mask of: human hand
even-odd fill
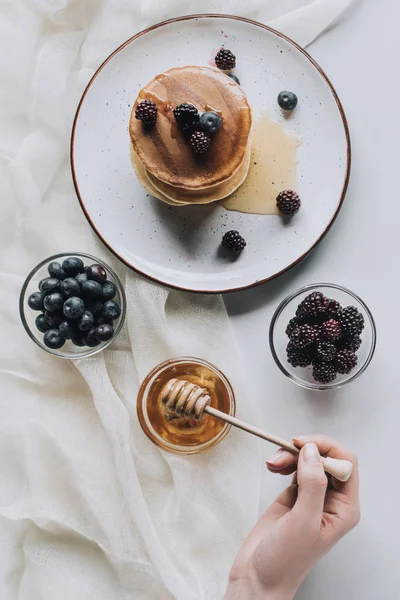
[[[280,495],[259,520],[244,543],[232,567],[226,600],[292,600],[299,586],[315,563],[334,545],[359,522],[358,477],[357,457],[330,438],[319,435],[294,438],[293,443],[302,450],[298,457],[281,448],[266,464],[271,472],[287,475],[296,471],[291,485]],[[319,454],[350,460],[354,466],[352,475],[346,483],[342,483],[324,473]]]

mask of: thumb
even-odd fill
[[[314,525],[319,529],[321,522],[327,486],[327,478],[324,471],[317,445],[311,441],[305,445],[301,450],[299,457],[297,472],[298,488],[298,497],[295,506],[293,510],[297,513],[300,519],[311,526]]]

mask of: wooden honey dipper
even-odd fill
[[[185,380],[170,379],[161,391],[161,398],[167,409],[175,413],[179,416],[183,416],[187,418],[192,418],[199,419],[206,413],[227,423],[261,438],[285,449],[294,454],[299,454],[300,450],[290,442],[262,430],[210,406],[211,399],[206,390],[197,385]],[[340,481],[345,482],[350,478],[353,469],[353,465],[350,461],[321,456],[321,460],[325,471],[333,476]]]

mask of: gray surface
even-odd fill
[[[352,175],[346,201],[334,226],[323,242],[302,264],[279,279],[252,290],[226,296],[226,304],[241,347],[249,389],[259,415],[259,426],[286,437],[301,433],[323,432],[339,439],[358,453],[360,458],[362,522],[314,570],[298,593],[298,600],[394,600],[400,597],[400,572],[398,568],[400,521],[398,506],[400,486],[397,471],[396,435],[400,418],[400,401],[397,384],[399,323],[398,319],[400,288],[398,279],[400,196],[397,185],[400,166],[398,107],[400,94],[398,49],[397,45],[400,4],[394,0],[362,0],[341,24],[312,45],[310,52],[328,74],[342,101],[349,121],[353,151]],[[284,378],[273,362],[268,343],[269,322],[277,303],[288,293],[305,284],[319,281],[328,281],[344,285],[359,294],[369,306],[376,320],[378,333],[377,351],[369,369],[356,382],[336,392],[316,393],[303,390]],[[283,480],[264,471],[260,507],[262,511],[283,486]],[[263,449],[266,458],[275,449],[265,442]]]

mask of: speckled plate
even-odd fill
[[[350,166],[350,141],[345,116],[337,95],[325,75],[308,54],[289,39],[259,23],[237,17],[216,15],[197,15],[164,22],[139,33],[114,52],[98,70],[90,82],[79,105],[73,127],[71,146],[71,164],[77,195],[90,224],[109,249],[130,267],[152,279],[169,286],[197,292],[222,292],[246,288],[279,275],[303,259],[328,231],[339,211],[347,188]],[[277,95],[283,88],[295,91],[299,98],[295,117],[285,121],[285,129],[304,140],[297,152],[302,209],[290,223],[284,225],[280,217],[252,215],[229,211],[218,205],[172,208],[148,196],[137,179],[130,162],[128,124],[132,105],[141,87],[158,73],[177,65],[207,63],[214,49],[224,44],[238,56],[236,72],[256,114],[266,108],[277,122],[284,118],[276,102]],[[220,239],[227,229],[239,229],[249,243],[237,260],[231,260],[219,251]]]

